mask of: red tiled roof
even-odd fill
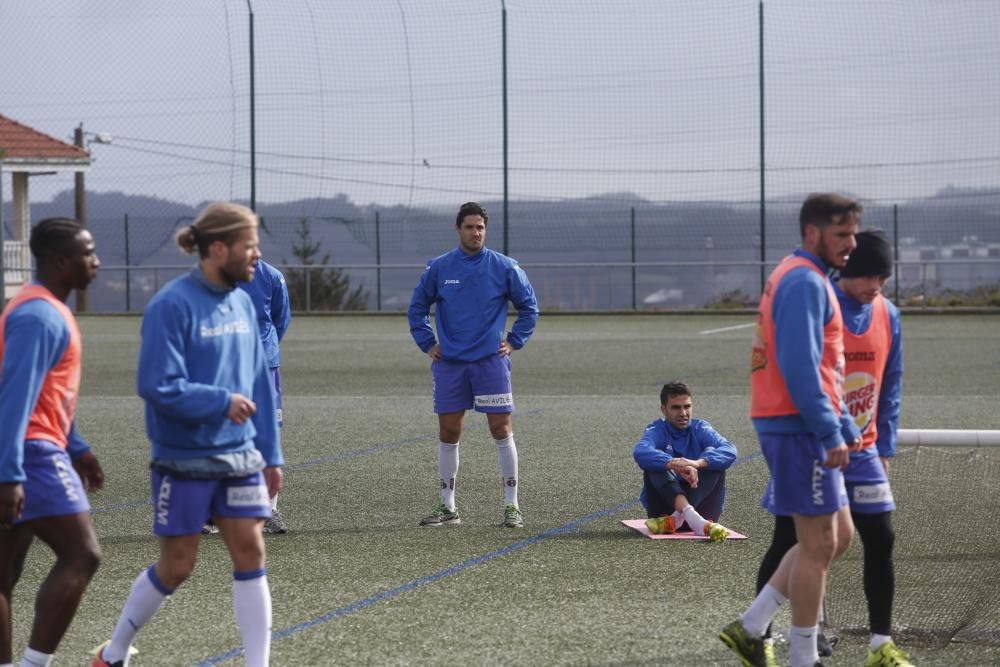
[[[84,161],[89,162],[90,156],[88,152],[81,148],[72,144],[61,141],[4,116],[0,114],[0,149],[5,160],[27,160],[58,161],[62,160],[75,162]]]

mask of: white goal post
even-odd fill
[[[1000,430],[933,429],[899,429],[897,433],[897,445],[902,446],[956,446],[961,447],[994,446],[1000,446]]]

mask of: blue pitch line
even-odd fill
[[[331,611],[316,618],[272,633],[272,642],[298,634],[314,627],[366,608],[379,602],[393,598],[410,591],[420,588],[467,569],[510,554],[556,536],[577,530],[580,526],[625,510],[639,503],[637,498],[613,507],[588,515],[559,527],[546,530],[534,536],[488,553],[474,557],[440,571],[430,574]],[[218,664],[239,657],[244,650],[240,647],[197,663],[199,667]]]
[[[429,433],[418,436],[375,445],[368,447],[326,457],[284,466],[284,470],[288,471],[343,461],[373,453],[395,449],[408,445],[438,438],[438,433]],[[116,512],[152,504],[152,499],[147,499],[133,500],[102,508],[92,508],[92,514]],[[525,417],[536,416],[543,413],[544,409],[540,408],[526,411],[519,416]]]
[[[410,591],[420,588],[467,569],[523,549],[556,536],[577,530],[580,526],[625,510],[639,503],[637,498],[613,507],[588,515],[559,527],[544,531],[532,537],[480,556],[474,557],[435,573],[410,581],[395,588],[384,591],[331,611],[316,618],[272,633],[272,642],[298,634],[312,628],[366,608],[384,600],[388,600]],[[211,657],[197,664],[197,667],[215,665],[238,657],[244,653],[241,646],[222,654]],[[733,465],[744,464],[762,456],[761,452],[757,451],[737,459]]]

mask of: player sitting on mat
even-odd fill
[[[672,382],[663,386],[660,396],[662,418],[650,423],[634,447],[633,456],[643,472],[643,489],[639,497],[647,512],[646,527],[654,534],[668,534],[678,532],[684,523],[696,534],[703,534],[715,542],[722,542],[729,534],[729,530],[717,522],[724,508],[726,471],[735,461],[737,451],[735,446],[713,429],[707,421],[692,418],[692,394],[687,385],[681,382]]]

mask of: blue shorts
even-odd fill
[[[277,423],[279,427],[283,426],[282,403],[282,394],[281,387],[280,368],[276,367],[271,369],[273,384],[273,397],[276,410]]]
[[[438,360],[432,363],[434,412],[440,414],[461,412],[474,408],[477,412],[492,413],[509,413],[514,411],[511,378],[511,357],[496,354],[474,362]]]
[[[40,440],[27,440],[24,445],[23,468],[27,477],[23,487],[25,498],[23,513],[15,524],[47,517],[69,515],[90,511],[91,507],[81,480],[74,468],[67,452],[52,442]]]
[[[787,516],[794,513],[811,516],[835,513],[848,503],[843,473],[839,470],[826,467],[823,463],[826,458],[826,451],[814,435],[805,433],[789,434],[762,433],[758,435],[763,453],[771,473],[761,504],[768,511],[776,515]]]
[[[859,453],[852,454],[849,465],[844,472],[844,475],[851,511],[864,514],[890,512],[896,509],[890,485],[880,458],[874,448],[868,448]]]
[[[219,479],[192,479],[182,478],[153,469],[151,473],[151,481],[154,517],[153,524],[153,533],[161,536],[198,535],[205,523],[212,517],[241,518],[267,518],[271,516],[271,503],[262,473],[258,472],[247,476]]]

